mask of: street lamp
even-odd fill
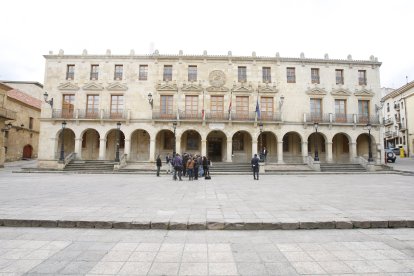
[[[119,152],[120,140],[119,142],[120,138],[120,132],[121,122],[117,122],[117,126],[116,139],[116,151],[115,162],[120,162]]]
[[[283,106],[284,100],[285,99],[283,95],[281,95],[280,98],[279,104],[279,108],[281,108]]]
[[[173,121],[174,138],[173,147],[173,157],[175,157],[176,153],[176,132],[177,122],[175,121]]]
[[[48,98],[48,94],[46,90],[44,94],[43,94],[45,102],[49,104],[53,110],[53,99],[52,97],[49,101]]]
[[[61,140],[60,159],[59,157],[59,161],[61,162],[64,162],[64,131],[67,123],[65,122],[67,121],[63,121],[62,123]]]
[[[369,122],[366,126],[368,130],[369,134],[368,141],[368,162],[372,162],[373,160],[371,146],[371,137],[370,133],[372,126]]]
[[[261,122],[259,123],[260,137],[260,143],[259,148],[260,152],[259,154],[260,160],[262,163],[264,159],[262,146],[263,144],[262,132],[263,130],[263,123]]]
[[[316,122],[314,123],[315,135],[315,144],[314,142],[315,150],[314,161],[319,161],[318,150],[318,143],[317,139],[318,135],[317,137],[318,131],[317,133],[318,129],[318,123]]]
[[[151,93],[152,92],[148,93],[148,101],[151,106],[152,109],[153,107],[153,98]]]

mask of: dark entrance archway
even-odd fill
[[[227,142],[226,135],[221,131],[216,130],[211,132],[210,132],[207,137],[207,155],[211,161],[220,162],[225,160],[226,154]]]
[[[25,145],[23,149],[23,159],[31,159],[32,157],[33,149],[31,145]]]

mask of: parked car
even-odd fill
[[[400,148],[389,148],[385,150],[390,150],[390,151],[394,152],[394,154],[399,156],[400,154]]]
[[[395,163],[396,157],[396,155],[393,150],[390,149],[386,149],[385,152],[386,156],[386,160],[387,164],[389,162]]]

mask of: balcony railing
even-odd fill
[[[98,109],[94,109],[92,110],[78,110],[78,118],[83,119],[100,119],[100,113]]]
[[[0,107],[0,116],[1,118],[5,118],[7,120],[16,120],[16,114],[18,114],[14,111],[12,111],[8,109],[6,109],[2,107]]]
[[[374,124],[379,124],[379,120],[378,116],[363,115],[357,114],[356,117],[356,123],[361,124],[369,124],[367,123]]]
[[[104,110],[103,115],[103,119],[125,119],[126,117],[126,112],[123,110],[111,111],[113,110]]]
[[[256,112],[232,112],[231,114],[231,118],[232,120],[241,121],[254,121],[256,117]]]
[[[329,123],[330,121],[330,116],[329,114],[315,113],[306,113],[305,116],[305,121],[308,122],[326,123]]]
[[[335,123],[353,123],[353,115],[345,114],[332,114],[332,122]]]
[[[200,112],[194,112],[184,111],[180,111],[179,113],[179,117],[180,119],[189,120],[202,120],[202,113]]]
[[[279,112],[261,112],[260,116],[261,117],[257,119],[259,120],[264,121],[281,121],[281,113]]]
[[[153,111],[152,114],[152,119],[170,120],[176,120],[177,118],[177,114],[175,112],[171,111],[172,112],[167,112]]]
[[[53,109],[52,114],[52,118],[57,118],[70,119],[74,119],[75,117],[75,112],[74,110],[64,109]]]
[[[217,121],[228,120],[229,118],[229,113],[227,112],[206,112],[205,117],[206,120],[213,121]]]
[[[388,119],[384,119],[384,125],[388,125],[393,124],[393,122],[392,118],[386,118]]]
[[[391,138],[399,136],[397,135],[399,134],[395,131],[386,131],[384,134],[386,138]]]

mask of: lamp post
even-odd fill
[[[48,94],[46,90],[44,94],[43,94],[45,102],[49,104],[53,110],[53,99],[52,97],[49,101],[48,98]]]
[[[176,132],[177,122],[175,121],[173,121],[174,138],[173,147],[173,158],[175,157],[176,153]]]
[[[152,92],[149,92],[147,98],[148,96],[148,101],[151,106],[152,109],[153,107],[153,97],[151,93]]]
[[[318,150],[318,143],[317,139],[318,131],[318,123],[316,122],[314,123],[315,135],[315,144],[314,142],[315,150],[314,161],[319,161]]]
[[[263,144],[262,132],[263,130],[263,123],[261,122],[259,123],[260,137],[260,143],[259,147],[260,153],[259,152],[260,161],[262,162],[264,161],[263,150],[262,148]]]
[[[369,134],[368,141],[368,162],[372,162],[373,160],[371,146],[371,137],[370,133],[372,126],[369,122],[366,126],[368,130]]]
[[[116,139],[116,149],[115,162],[120,162],[119,152],[120,140],[119,142],[120,138],[120,132],[121,122],[117,122],[117,126]]]
[[[64,131],[67,123],[65,122],[67,121],[63,121],[62,123],[61,140],[60,159],[59,157],[59,161],[61,162],[64,162]]]

